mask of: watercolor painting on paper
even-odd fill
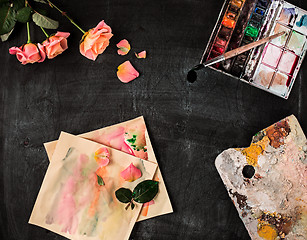
[[[157,164],[149,162],[122,152],[88,140],[65,133],[61,133],[60,137],[42,185],[30,218],[29,223],[43,227],[71,239],[128,239],[143,205],[137,204],[134,210],[125,210],[125,205],[116,200],[115,192],[119,187],[134,188],[137,184],[146,179],[152,179],[157,168]],[[132,164],[142,173],[139,177],[132,182],[126,181],[120,176],[121,172]]]
[[[219,155],[215,162],[216,167],[227,189],[229,195],[238,211],[239,215],[253,240],[266,240],[289,239],[302,240],[307,239],[307,196],[306,192],[307,182],[307,140],[296,118],[292,115],[257,133],[253,138],[251,145],[247,148],[228,149]]]
[[[79,136],[84,138],[110,147],[151,162],[157,163],[157,162],[151,143],[146,126],[143,116],[134,119],[114,125],[79,135]],[[153,180],[160,181],[159,187],[160,191],[154,202],[144,208],[137,221],[140,221],[165,214],[172,213],[173,210],[159,166]],[[51,161],[54,150],[57,144],[57,140],[44,144],[49,160]]]

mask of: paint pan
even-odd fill
[[[282,0],[226,0],[221,11],[220,15],[209,42],[201,60],[202,63],[231,50],[277,33],[283,31],[287,32],[282,36],[264,45],[256,48],[227,61],[213,66],[211,68],[236,78],[281,97],[287,99],[306,53],[307,46],[306,42],[307,38],[307,12],[293,5]]]

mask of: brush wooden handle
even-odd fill
[[[283,31],[282,32],[275,34],[266,38],[264,38],[260,40],[246,45],[235,49],[225,53],[224,55],[225,59],[225,60],[236,56],[249,50],[266,43],[276,38],[281,36],[287,32]]]

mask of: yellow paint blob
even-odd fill
[[[266,136],[256,143],[252,143],[249,148],[241,149],[242,154],[246,156],[246,159],[248,164],[253,166],[257,166],[258,164],[258,156],[263,154],[263,152],[268,144],[269,144],[270,139]]]
[[[261,223],[258,226],[258,228],[257,232],[259,236],[266,240],[275,240],[277,238],[278,234],[275,228],[272,226],[268,224],[264,223],[265,224]]]

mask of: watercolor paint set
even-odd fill
[[[307,31],[307,11],[301,9],[283,0],[225,0],[217,22],[201,60],[202,63],[221,55],[229,51],[256,41],[280,32],[285,31],[285,34],[263,45],[220,63],[214,64],[211,68],[236,78],[281,97],[287,99],[289,95],[304,58],[307,47],[306,41]]]

